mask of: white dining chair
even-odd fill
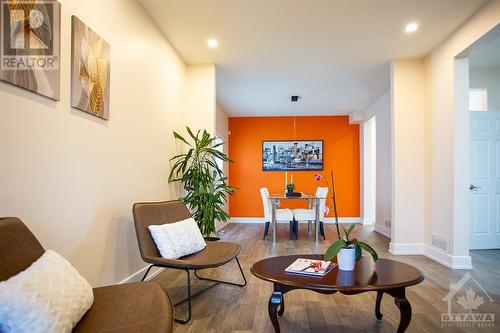
[[[269,192],[267,188],[263,186],[260,191],[263,204],[264,214],[265,226],[264,235],[263,239],[265,239],[268,233],[270,224],[272,221],[272,210],[271,203],[269,197]],[[289,222],[293,221],[293,213],[291,209],[286,208],[284,209],[276,209],[276,221],[289,221]]]
[[[319,210],[319,224],[320,232],[323,238],[326,239],[324,231],[323,221],[324,219],[326,203],[326,199],[328,194],[328,187],[318,187],[316,191],[315,198],[326,198],[324,199],[320,199]],[[315,221],[316,217],[316,205],[314,204],[312,209],[304,209],[302,208],[293,210],[294,219],[297,223],[300,221],[308,221],[308,231],[311,232],[312,221]]]

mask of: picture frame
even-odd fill
[[[101,37],[76,16],[72,16],[72,41],[71,74],[71,106],[75,108],[105,120],[109,120],[110,88],[110,45]]]
[[[323,140],[264,140],[262,143],[262,171],[322,171],[324,167],[324,163],[323,148],[324,150]]]
[[[54,0],[36,0],[21,2],[10,2],[6,0],[0,0],[0,80],[49,98],[56,101],[60,101],[60,60],[61,38],[61,4]]]

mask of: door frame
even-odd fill
[[[363,221],[363,225],[375,225],[377,216],[376,207],[376,194],[377,190],[376,175],[377,160],[376,143],[377,138],[376,135],[376,115],[374,115],[362,123],[363,142],[362,159],[362,174],[363,189],[361,193],[363,197],[362,201]]]
[[[472,266],[471,258],[469,253],[470,243],[470,195],[468,187],[470,180],[470,121],[468,104],[469,88],[469,52],[461,56],[454,59],[454,126],[453,170],[453,223],[451,251],[453,257],[462,257],[461,266]]]

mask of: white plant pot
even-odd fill
[[[337,255],[337,259],[338,265],[340,270],[349,271],[350,271],[354,270],[355,262],[355,248],[342,248],[338,254]]]

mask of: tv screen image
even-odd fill
[[[293,141],[263,141],[262,146],[262,167],[263,171],[319,171],[323,170],[323,140],[295,140]]]

